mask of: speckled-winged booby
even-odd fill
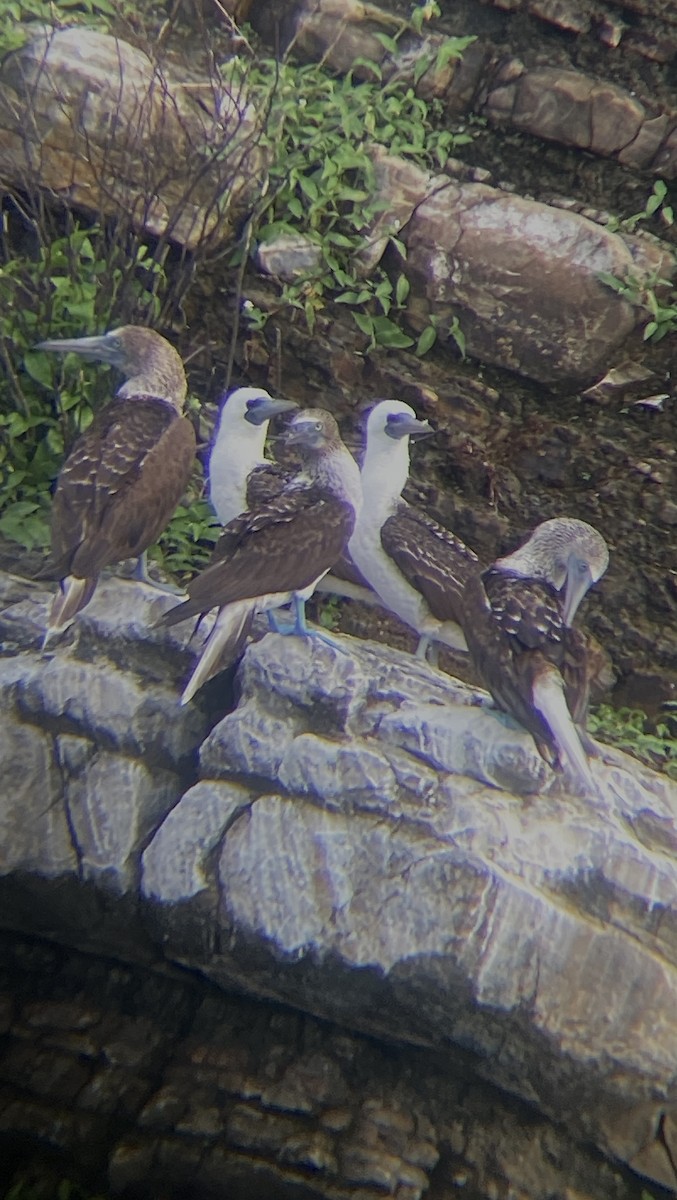
[[[313,633],[305,625],[304,607],[318,580],[329,570],[343,550],[353,529],[362,501],[359,468],[342,441],[334,417],[324,410],[307,410],[292,418],[286,435],[288,442],[298,448],[304,465],[278,495],[241,514],[226,526],[220,540],[221,556],[189,584],[189,599],[166,613],[158,624],[168,626],[216,607],[220,610],[197,666],[180,699],[184,705],[207,680],[231,661],[233,648],[239,646],[242,632],[255,610],[270,610],[294,601],[297,622],[279,632]]]
[[[298,407],[293,402],[273,397],[262,388],[240,387],[229,394],[224,400],[216,427],[214,440],[209,459],[208,475],[210,501],[221,524],[225,526],[249,506],[248,485],[255,492],[254,476],[275,467],[265,458],[264,451],[269,422],[272,417]],[[278,487],[284,486],[281,478]]]
[[[436,640],[458,650],[467,650],[467,645],[459,624],[459,605],[467,576],[479,570],[477,556],[449,531],[423,512],[402,499],[401,494],[409,475],[409,441],[434,432],[428,422],[419,420],[410,405],[394,400],[383,400],[375,405],[368,417],[365,454],[361,475],[364,502],[348,547],[353,562],[384,604],[421,636],[417,656],[424,657],[428,641]]]
[[[481,575],[470,579],[465,591],[463,626],[470,652],[481,677],[497,704],[530,731],[542,756],[554,767],[566,764],[573,774],[594,790],[595,784],[577,727],[584,722],[588,704],[589,678],[587,642],[584,635],[571,627],[580,602],[591,585],[598,581],[608,566],[608,549],[602,536],[588,523],[572,518],[557,518],[541,523],[519,549],[499,559]]]
[[[86,358],[98,360],[116,367],[126,378],[112,401],[97,413],[88,429],[78,438],[59,473],[52,505],[52,547],[50,561],[39,575],[44,578],[60,577],[60,588],[51,606],[46,641],[53,632],[63,630],[90,600],[102,569],[125,559],[142,555],[166,526],[189,481],[194,462],[196,443],[192,423],[182,415],[188,385],[181,359],[174,347],[154,330],[129,325],[100,336],[43,341],[35,348],[63,353],[73,351]]]

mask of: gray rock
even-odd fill
[[[408,703],[384,717],[379,728],[383,738],[415,754],[439,769],[461,775],[468,775],[482,782],[520,794],[540,792],[553,775],[538,752],[530,735],[504,714],[494,709],[472,708],[450,704],[445,706]]]
[[[384,1038],[471,1054],[475,1072],[566,1126],[570,1134],[666,1183],[670,1170],[654,1130],[670,1126],[677,1104],[677,785],[602,745],[592,764],[598,792],[583,796],[543,765],[530,738],[489,705],[485,696],[402,653],[336,635],[335,645],[268,634],[248,648],[238,673],[239,704],[203,736],[215,713],[178,705],[178,689],[194,658],[189,629],[175,636],[148,629],[153,605],[145,589],[112,580],[49,655],[25,654],[0,662],[0,700],[7,717],[0,745],[6,777],[3,898],[11,922],[82,946],[187,965],[229,989],[234,985]],[[358,1140],[343,1168],[348,1178],[422,1190],[426,1165],[396,1166]],[[211,1137],[214,1101],[198,1095],[185,1111],[185,1136]],[[322,1139],[297,1151],[305,1164],[330,1160]],[[70,893],[50,894],[50,878],[66,871],[73,877]],[[243,1119],[231,1136],[247,1145],[258,1136]]]
[[[300,721],[292,716],[280,717],[261,711],[259,706],[243,702],[217,725],[203,743],[200,752],[200,766],[202,776],[207,779],[228,778],[234,774],[240,774],[275,778],[286,749],[300,725]]]
[[[0,789],[0,874],[7,875],[13,872],[33,871],[49,879],[77,870],[77,855],[71,838],[63,801],[63,782],[54,756],[52,739],[49,734],[6,717],[0,726],[0,775],[2,782]]]
[[[143,855],[142,893],[146,898],[167,904],[189,899],[211,886],[207,866],[210,857],[237,814],[251,802],[251,792],[241,785],[202,781],[187,791],[165,820]]]
[[[121,893],[129,890],[137,881],[140,848],[182,795],[179,780],[175,774],[155,768],[152,773],[141,761],[101,750],[95,752],[78,768],[65,771],[64,787],[66,807],[80,862],[82,879],[100,882]],[[72,764],[74,756],[71,749],[66,761]]]
[[[117,670],[110,664],[91,664],[66,657],[57,656],[45,660],[40,670],[16,685],[17,708],[25,719],[36,721],[55,720],[64,732],[84,733],[97,740],[101,747],[143,757],[157,765],[176,765],[199,744],[204,722],[197,708],[177,709],[176,695],[167,685],[149,689],[140,678]]]

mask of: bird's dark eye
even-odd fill
[[[116,350],[120,350],[123,346],[123,342],[121,337],[117,336],[111,339],[112,347]]]
[[[322,425],[320,421],[316,422],[314,427],[317,432],[320,432],[322,429]]]

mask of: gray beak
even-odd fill
[[[101,335],[71,339],[62,339],[48,340],[38,343],[33,349],[63,353],[74,352],[87,359],[100,361],[114,365],[120,360],[121,352],[120,345],[113,342],[108,335]]]
[[[294,402],[278,398],[257,397],[254,401],[249,403],[246,419],[256,425],[261,425],[265,421],[283,413],[297,409],[298,405]]]
[[[420,420],[405,413],[391,414],[387,419],[385,429],[386,434],[394,439],[398,440],[406,436],[416,439],[431,435],[435,432],[427,420]]]
[[[563,608],[563,615],[564,623],[568,626],[572,625],[579,605],[593,582],[591,571],[588,563],[572,554],[567,565],[567,570]]]

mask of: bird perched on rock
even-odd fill
[[[287,430],[287,441],[299,451],[303,464],[301,472],[292,478],[278,495],[244,512],[226,526],[220,540],[220,557],[188,585],[189,599],[166,613],[157,624],[170,626],[218,606],[219,612],[197,666],[180,699],[184,705],[211,676],[230,662],[255,611],[273,609],[293,601],[295,608],[295,624],[279,628],[279,632],[323,637],[305,625],[305,603],[318,581],[337,559],[351,535],[362,500],[359,468],[341,440],[335,418],[324,410],[307,410],[294,417]]]
[[[263,454],[270,418],[298,407],[293,402],[272,397],[262,388],[242,387],[233,391],[225,398],[216,427],[214,440],[209,459],[208,475],[209,481],[209,497],[220,523],[225,526],[249,506],[248,487],[251,483],[255,494],[258,489],[254,478],[274,469],[274,464],[268,462]],[[280,475],[278,489],[284,485],[284,477]]]
[[[477,556],[447,529],[401,497],[409,472],[409,441],[434,432],[427,421],[418,420],[410,405],[394,400],[383,400],[375,405],[368,417],[365,455],[361,473],[364,502],[348,547],[353,562],[384,604],[420,635],[417,657],[424,657],[429,643],[434,639],[458,650],[467,650],[466,642],[459,624],[458,608],[467,577],[479,571]]]
[[[73,446],[58,476],[52,507],[52,545],[50,561],[37,577],[61,579],[59,589],[52,603],[46,637],[66,628],[91,599],[102,569],[127,558],[141,556],[165,528],[191,477],[196,444],[192,423],[182,415],[187,388],[182,360],[173,346],[155,331],[129,324],[101,336],[43,341],[35,348],[62,353],[72,352],[115,366],[126,380]]]
[[[482,574],[469,578],[464,595],[462,624],[470,652],[481,678],[497,704],[531,732],[541,755],[554,767],[565,765],[589,787],[596,788],[577,726],[584,721],[588,704],[589,676],[586,636],[571,627],[579,605],[590,586],[600,579],[607,567],[609,555],[605,541],[594,527],[574,518],[556,518],[541,523],[519,549],[499,559]]]

